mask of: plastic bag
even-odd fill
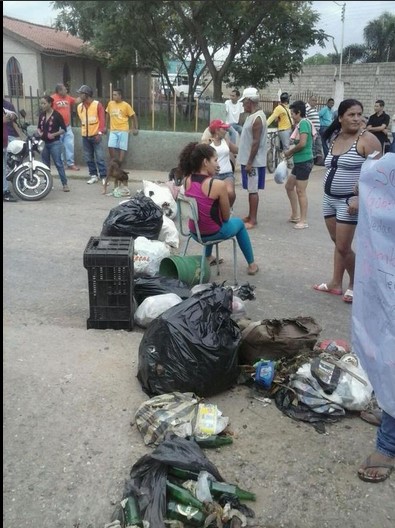
[[[143,520],[148,521],[151,528],[165,528],[164,519],[166,504],[166,483],[168,466],[174,466],[196,472],[207,471],[218,481],[223,482],[224,480],[216,467],[206,456],[196,442],[179,437],[172,433],[167,433],[165,439],[151,452],[140,458],[132,467],[130,473],[130,478],[125,485],[123,496],[125,498],[133,494],[136,498]]]
[[[236,383],[239,373],[237,354],[241,338],[240,328],[231,318],[233,291],[229,288],[214,286],[209,290],[200,292],[167,311],[154,321],[145,332],[139,348],[138,378],[144,391],[150,395],[154,395],[176,391],[185,392],[192,392],[200,396],[207,396],[227,390]]]
[[[135,417],[136,425],[143,437],[145,445],[158,445],[164,438],[166,433],[171,431],[178,436],[184,437],[192,435],[193,429],[193,424],[196,420],[199,398],[192,393],[185,393],[175,392],[156,396],[142,403],[136,412]]]
[[[165,242],[168,245],[172,247],[177,249],[179,246],[179,233],[175,224],[173,220],[167,216],[163,216],[163,223],[162,228],[159,234],[158,240]]]
[[[164,294],[148,297],[142,302],[135,312],[134,317],[135,322],[140,326],[144,328],[148,327],[152,322],[152,321],[158,317],[168,309],[182,302],[182,299],[177,295],[173,293]]]
[[[287,161],[283,159],[278,165],[275,170],[274,177],[274,181],[278,184],[283,184],[287,178],[288,173],[287,166]]]
[[[145,298],[152,296],[168,293],[174,293],[183,299],[189,298],[191,294],[190,288],[183,282],[178,279],[169,277],[159,276],[152,277],[134,277],[134,296],[138,305],[142,303]]]
[[[150,240],[145,237],[136,237],[134,245],[134,272],[136,276],[143,275],[154,276],[158,274],[161,260],[166,257],[170,256],[170,251],[166,244],[157,240]]]
[[[353,411],[362,411],[366,408],[372,397],[373,389],[364,370],[359,366],[355,366],[350,363],[345,363],[340,360],[338,364],[343,365],[349,372],[342,370],[338,384],[332,396],[338,397],[342,405],[346,410]]]
[[[163,213],[160,207],[155,204],[155,203],[141,192],[136,194],[128,200],[111,209],[103,224],[101,235],[104,236],[136,237],[143,236],[151,240],[157,240],[163,224]]]
[[[162,210],[164,215],[172,219],[176,217],[177,213],[177,205],[172,193],[167,185],[159,185],[151,181],[143,180],[143,189],[144,195],[151,198]]]
[[[236,296],[233,297],[232,308],[232,318],[236,321],[242,318],[245,318],[247,314],[245,303],[244,304],[243,300]]]

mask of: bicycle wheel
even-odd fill
[[[270,172],[268,173],[273,173],[275,169],[275,156],[273,147],[270,147],[270,148],[267,153],[267,170]]]

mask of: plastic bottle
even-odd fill
[[[174,483],[167,480],[166,485],[167,492],[169,497],[178,503],[188,506],[192,506],[200,510],[203,510],[204,506],[202,502],[201,502],[193,496],[191,492],[184,488]]]
[[[203,526],[206,516],[198,509],[191,506],[187,506],[178,503],[174,501],[169,501],[167,505],[166,518],[169,519],[179,520],[189,525],[200,527]]]
[[[200,447],[205,448],[215,448],[220,447],[224,445],[229,445],[233,443],[233,439],[231,436],[221,435],[211,435],[213,436],[204,437],[192,436],[192,437]]]
[[[213,481],[209,481],[210,490],[213,496],[217,496],[222,494],[227,493],[235,495],[242,500],[247,500],[256,501],[256,495],[235,485],[224,482]],[[199,474],[190,470],[186,470],[172,466],[168,470],[170,474],[176,477],[184,480],[188,480],[192,479],[197,481]]]
[[[138,504],[134,496],[131,495],[122,501],[121,504],[124,510],[126,521],[126,526],[137,526],[142,528],[143,524],[140,513],[139,509]]]
[[[261,360],[255,364],[256,369],[255,376],[255,382],[259,385],[268,390],[271,387],[275,372],[276,362],[269,360]]]

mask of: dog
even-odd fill
[[[114,182],[114,191],[117,189],[121,190],[122,186],[127,189],[128,183],[128,172],[124,171],[121,167],[120,161],[116,159],[112,159],[109,163],[106,177],[104,181],[103,190],[103,194],[107,194],[107,187],[111,180],[115,181]]]

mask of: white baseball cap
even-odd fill
[[[242,96],[239,101],[243,101],[245,99],[249,99],[255,102],[258,102],[259,100],[259,93],[257,89],[252,87],[248,87],[244,89]]]

